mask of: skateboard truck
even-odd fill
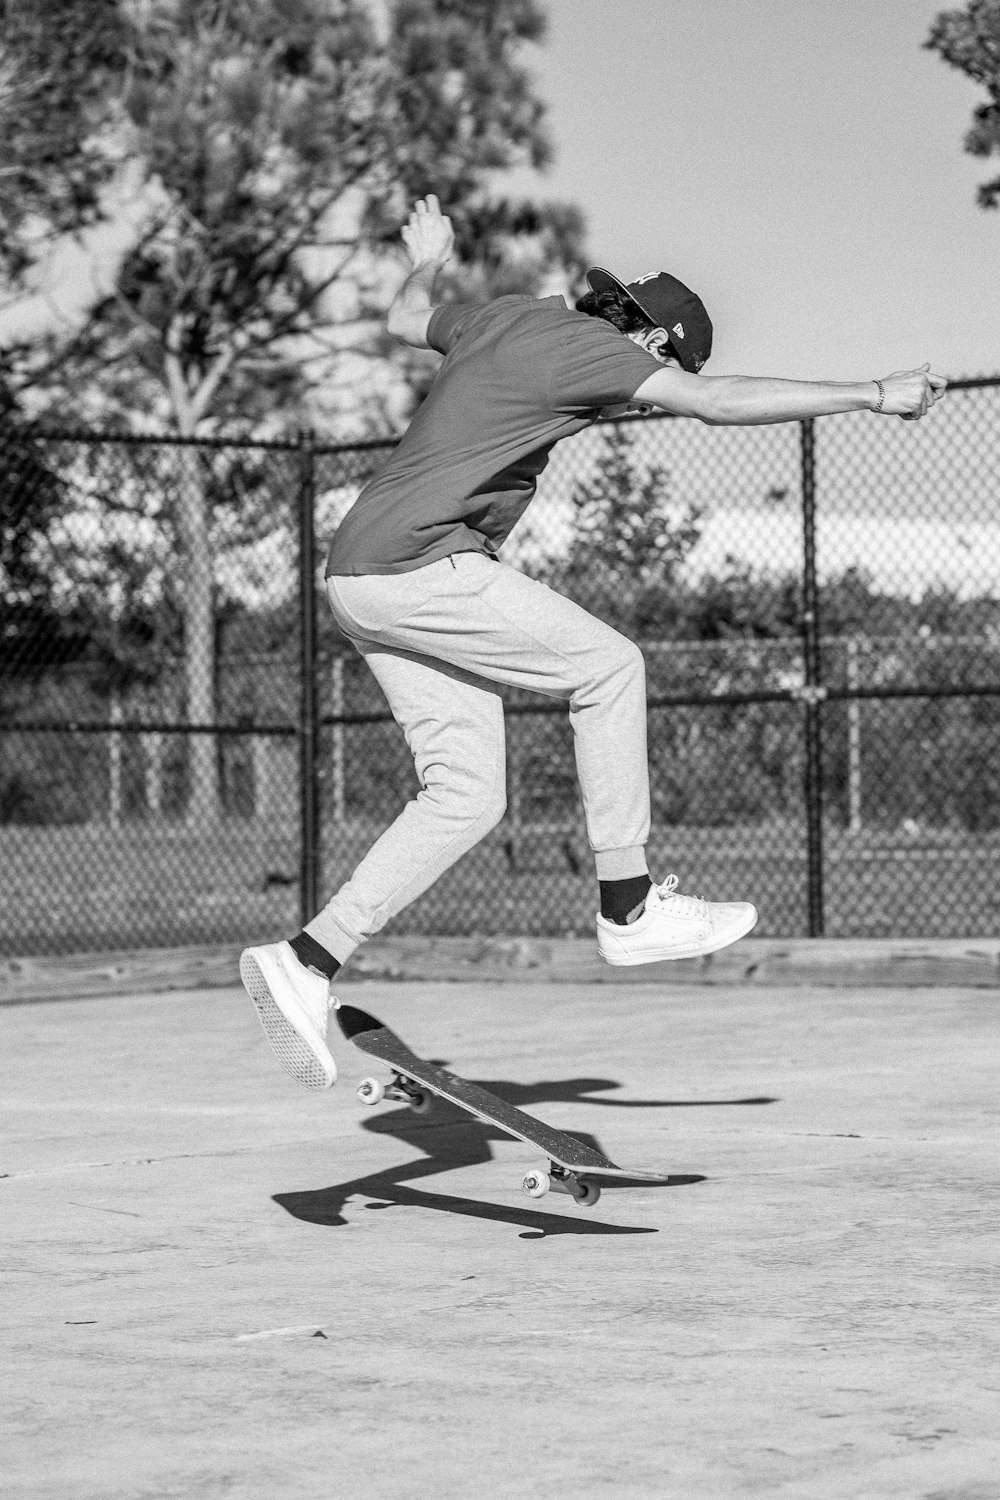
[[[420,1087],[418,1083],[402,1074],[396,1072],[392,1082],[387,1085],[374,1076],[363,1079],[357,1089],[357,1096],[362,1103],[372,1107],[387,1098],[407,1103],[414,1112],[420,1114],[428,1113],[433,1106],[433,1094],[428,1090]]]
[[[583,1206],[591,1207],[598,1202],[601,1190],[597,1184],[586,1180],[555,1162],[550,1162],[548,1171],[536,1169],[527,1173],[522,1180],[523,1191],[531,1198],[541,1198],[550,1190],[561,1192],[572,1197]]]

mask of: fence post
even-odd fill
[[[853,835],[860,834],[862,826],[862,763],[860,702],[855,698],[848,698],[847,703],[847,765],[848,787],[848,830]],[[856,692],[860,683],[859,664],[859,637],[853,634],[846,640],[846,686],[851,693]]]
[[[344,657],[338,654],[332,661],[332,716],[334,721],[332,733],[332,743],[333,820],[335,827],[335,836],[343,837],[346,812],[345,778],[346,774],[345,745],[345,732],[342,720],[345,709],[344,678]]]
[[[315,520],[315,481],[314,436],[311,430],[302,429],[299,434],[299,476],[298,499],[300,635],[300,713],[299,718],[301,845],[300,872],[300,919],[303,925],[315,915],[319,904],[320,828],[319,822],[318,749],[319,714],[316,653]]]
[[[815,444],[814,419],[808,418],[800,422],[803,531],[803,599],[802,626],[805,687],[801,695],[804,708],[805,750],[805,787],[807,842],[808,928],[810,937],[821,937],[824,932],[822,786],[822,699],[826,695],[822,683],[818,597],[816,573]]]
[[[122,734],[113,728],[108,737],[109,769],[109,796],[108,819],[110,827],[117,829],[121,827],[123,806],[122,787]],[[112,687],[109,702],[109,719],[112,725],[119,724],[124,718],[119,690]]]

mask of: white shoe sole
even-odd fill
[[[287,1017],[276,1001],[256,957],[251,952],[243,952],[240,961],[240,974],[242,982],[256,1009],[267,1039],[281,1066],[303,1086],[313,1089],[329,1089],[336,1080],[336,1069],[331,1056],[327,1062],[311,1047]]]
[[[755,909],[752,920],[737,931],[726,935],[720,935],[708,943],[692,944],[682,947],[675,946],[661,951],[647,949],[631,954],[624,953],[600,954],[605,962],[613,966],[635,966],[646,963],[696,958],[719,950],[739,940],[753,930],[759,918]]]

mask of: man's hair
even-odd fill
[[[649,317],[628,297],[616,288],[589,292],[575,303],[576,311],[605,320],[622,333],[640,332],[655,326]]]

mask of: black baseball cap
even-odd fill
[[[665,272],[649,273],[628,284],[624,284],[608,271],[594,266],[585,273],[590,288],[597,292],[615,289],[628,296],[655,325],[667,331],[671,348],[685,369],[697,374],[709,357],[712,345],[712,323],[701,299],[678,279]]]

